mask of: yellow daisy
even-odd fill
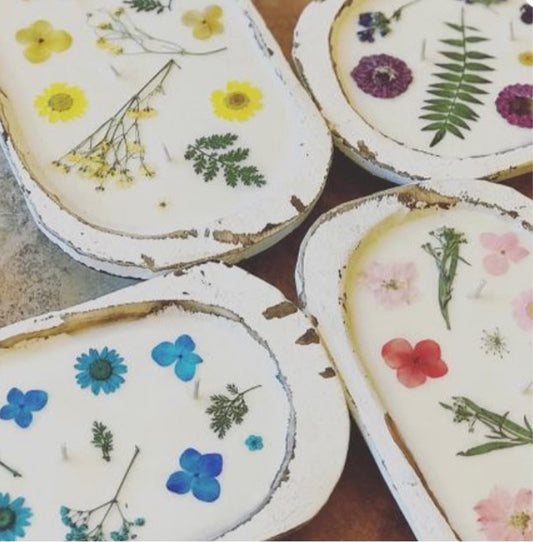
[[[520,53],[518,57],[520,63],[527,66],[532,66],[533,64],[533,52],[531,51],[525,51],[521,53]]]
[[[216,115],[226,120],[243,122],[247,120],[263,107],[262,100],[262,91],[246,82],[231,81],[227,83],[226,91],[218,90],[214,91],[211,95],[211,101]]]
[[[50,122],[54,123],[58,121],[66,122],[81,116],[84,114],[87,107],[87,102],[84,92],[78,87],[74,86],[70,86],[65,83],[53,83],[35,98],[34,104],[40,116],[46,116]]]
[[[26,59],[33,63],[40,63],[46,61],[53,53],[57,53],[65,51],[71,46],[72,38],[68,32],[61,30],[54,30],[53,26],[48,22],[44,20],[39,20],[28,27],[20,30],[16,33],[16,40],[20,43],[28,44],[24,51],[24,55]]]
[[[184,13],[182,17],[182,23],[193,28],[193,36],[198,39],[204,40],[208,39],[214,34],[219,34],[223,32],[224,28],[223,24],[219,20],[224,12],[221,7],[217,5],[211,5],[202,12],[195,10],[190,10]]]

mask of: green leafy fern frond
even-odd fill
[[[165,4],[159,0],[124,0],[124,3],[131,6],[134,9],[139,12],[147,12],[156,11],[158,14],[163,12],[166,9],[171,10],[173,0],[168,0]]]
[[[92,428],[93,439],[91,442],[95,447],[101,449],[102,453],[102,458],[107,461],[111,460],[110,453],[113,449],[113,436],[112,431],[108,430],[107,426],[100,422],[94,421]]]
[[[480,32],[474,27],[464,25],[464,10],[461,16],[461,24],[445,23],[460,35],[452,39],[444,39],[439,41],[449,46],[450,50],[440,51],[441,55],[451,62],[435,64],[443,70],[433,75],[440,80],[429,86],[428,92],[432,97],[425,100],[422,110],[428,111],[419,118],[432,121],[421,129],[425,131],[436,132],[429,146],[434,147],[449,133],[464,140],[464,130],[471,130],[469,123],[477,121],[479,116],[473,108],[484,103],[478,98],[488,92],[482,87],[492,82],[479,74],[494,70],[484,62],[495,57],[484,53],[470,49],[473,44],[484,42],[489,40],[473,33]]]
[[[249,157],[250,149],[234,146],[239,136],[229,133],[224,134],[217,134],[197,139],[194,144],[188,145],[185,155],[185,160],[192,160],[195,173],[202,176],[205,182],[213,181],[221,172],[228,186],[234,187],[240,182],[247,186],[253,185],[262,186],[267,183],[264,177],[255,166],[242,164]]]

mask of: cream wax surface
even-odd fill
[[[22,391],[37,390],[46,392],[48,400],[43,409],[33,411],[32,423],[24,429],[14,419],[0,419],[1,460],[19,472],[23,477],[13,477],[3,468],[1,474],[0,493],[9,493],[12,499],[23,496],[32,513],[25,537],[43,540],[62,540],[70,529],[61,522],[60,510],[62,506],[75,510],[90,510],[108,501],[113,497],[137,447],[138,452],[117,499],[121,512],[130,520],[144,518],[144,525],[131,527],[140,540],[213,539],[254,516],[276,489],[292,452],[295,419],[290,394],[271,351],[246,325],[227,314],[222,316],[170,306],[140,320],[126,320],[50,337],[26,341],[0,353],[2,370],[1,403],[6,404],[6,396],[14,386]],[[211,478],[219,482],[219,497],[199,492],[200,498],[191,490],[180,495],[166,488],[168,477],[179,471],[190,472],[179,461],[185,451],[192,448],[201,454],[219,454],[222,462],[221,472],[211,468]],[[77,378],[83,371],[75,368],[81,355],[90,355],[90,349],[96,350],[102,359],[112,359],[112,349],[128,372],[115,372],[125,380],[108,394],[102,387],[96,395],[92,388],[96,377],[89,371],[90,386],[83,388]],[[240,424],[232,424],[222,439],[210,426],[212,419],[206,411],[216,393],[235,398],[227,389],[228,383],[237,386],[239,391],[251,390],[243,396],[248,410]],[[101,450],[92,445],[92,424],[96,421],[105,424],[114,436],[110,461],[104,461]],[[154,348],[164,342],[173,343],[187,335],[193,342],[175,353],[173,362],[163,366],[158,363]],[[113,531],[120,531],[122,521],[117,507],[113,507],[102,528],[107,539]],[[203,360],[195,365],[194,379],[185,380],[175,372],[176,363],[190,363],[192,354]],[[89,524],[92,529],[102,518],[106,506],[91,516]],[[197,399],[194,393],[197,380],[199,384]]]
[[[492,499],[494,506],[502,496],[492,493],[498,486],[514,497],[519,491],[531,491],[533,476],[531,466],[533,434],[529,436],[529,444],[467,456],[456,455],[492,441],[485,437],[492,432],[479,418],[476,422],[474,406],[469,418],[458,424],[459,411],[445,409],[441,403],[454,407],[454,398],[466,398],[482,408],[520,424],[526,433],[528,429],[524,417],[532,421],[532,392],[526,390],[532,379],[532,341],[531,336],[533,297],[532,284],[533,268],[531,234],[518,223],[492,209],[479,207],[399,212],[376,225],[361,241],[349,262],[345,280],[347,328],[357,354],[370,376],[374,387],[420,469],[427,484],[461,539],[484,539],[486,535],[481,529],[486,526],[474,509],[485,499]],[[461,235],[459,258],[448,307],[450,330],[439,307],[439,273],[435,259],[421,247],[431,245],[437,252],[443,248],[430,232],[442,232],[442,227]],[[426,363],[429,354],[416,344],[428,340],[437,345],[443,365],[419,373],[416,364]],[[406,340],[415,351],[404,352]]]

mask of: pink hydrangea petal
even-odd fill
[[[533,318],[531,317],[529,308],[533,303],[533,290],[529,290],[521,293],[518,297],[514,299],[512,304],[513,308],[513,315],[519,326],[519,327],[527,331],[533,330]]]
[[[510,249],[507,252],[508,257],[514,262],[517,262],[526,257],[530,252],[525,248],[521,246],[517,246]]]
[[[383,345],[381,353],[382,357],[389,367],[396,369],[400,368],[406,365],[410,365],[412,363],[413,355],[413,348],[407,340],[402,338],[396,338],[389,341]]]
[[[500,237],[499,235],[492,233],[485,232],[485,233],[480,234],[480,241],[483,247],[492,250],[497,251],[501,250]]]
[[[531,489],[521,488],[518,492],[514,498],[513,506],[514,512],[525,512],[533,515],[533,494]]]
[[[413,388],[424,384],[427,378],[425,374],[414,364],[405,365],[397,369],[397,377],[400,382],[405,386],[409,388]]]
[[[496,253],[486,256],[483,260],[483,264],[487,272],[493,275],[498,276],[502,275],[508,271],[509,265],[508,261],[506,257]]]
[[[497,486],[491,492],[488,498],[480,501],[473,509],[479,514],[479,521],[484,522],[493,521],[506,522],[510,515],[513,502],[511,495],[505,490]]]

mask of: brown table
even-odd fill
[[[414,540],[414,536],[381,476],[358,428],[353,423],[347,463],[341,478],[329,500],[320,513],[304,527],[286,537],[287,540]],[[308,219],[294,232],[274,247],[242,264],[245,269],[276,286],[290,299],[295,302],[294,270],[299,247],[305,233],[320,214],[345,201],[358,198],[395,185],[377,178],[354,164],[336,150],[325,191]],[[271,31],[280,44],[286,56],[290,58],[293,30],[300,13],[311,0],[254,0],[255,4],[265,19]],[[532,179],[530,175],[523,175],[502,183],[511,186],[532,197]]]

